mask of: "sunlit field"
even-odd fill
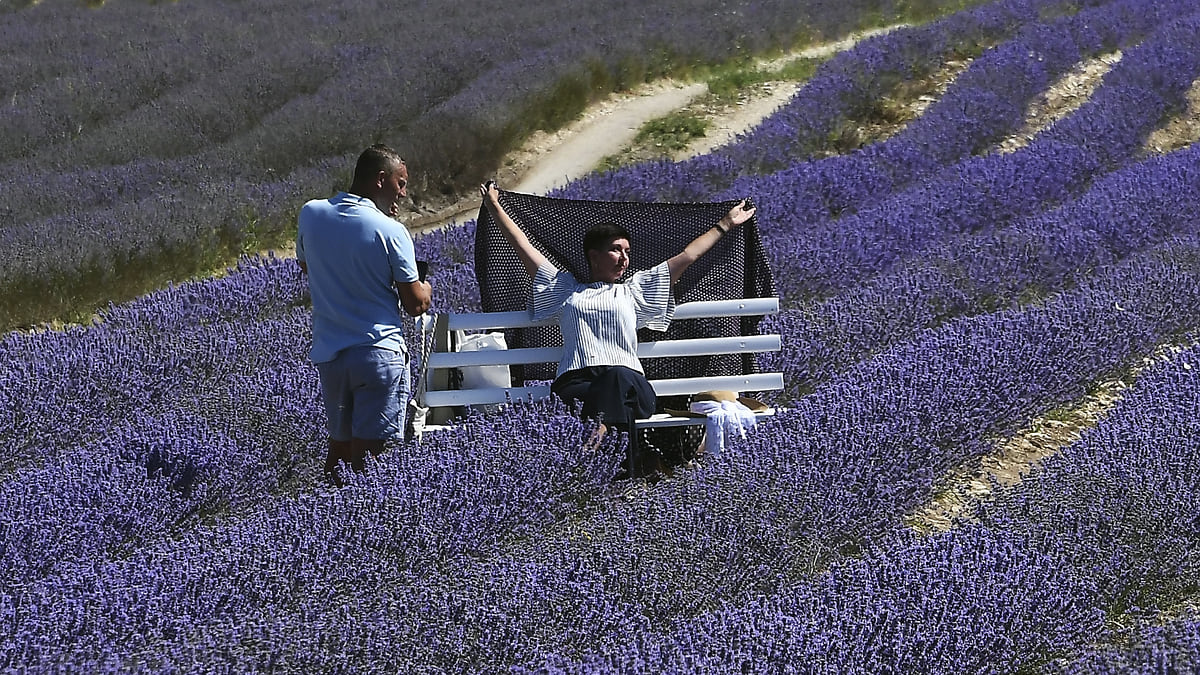
[[[615,3],[440,3],[104,2],[95,7],[49,0],[1,10],[0,281],[10,329],[62,317],[84,292],[114,301],[88,324],[0,335],[0,621],[0,668],[32,672],[754,673],[1180,673],[1200,670],[1200,146],[1178,123],[1198,116],[1200,8],[1181,0],[1004,0],[914,8],[877,2]],[[591,174],[553,193],[583,199],[685,202],[752,198],[783,309],[758,327],[782,335],[783,351],[759,359],[761,368],[785,373],[778,413],[720,456],[700,458],[658,482],[612,480],[625,453],[619,434],[585,452],[590,427],[555,402],[521,403],[393,447],[342,490],[322,482],[325,432],[316,371],[307,360],[310,320],[305,278],[287,257],[245,257],[228,274],[134,291],[288,238],[300,203],[340,188],[361,145],[384,139],[412,159],[418,197],[477,182],[531,129],[564,121],[600,94],[644,80],[903,20],[911,24],[862,41],[822,63],[789,103],[733,144],[684,162],[654,161]],[[436,312],[478,309],[473,221],[418,238],[418,257],[430,261]],[[1032,123],[1051,91],[1085,67],[1102,70],[1091,90]],[[997,453],[1004,442],[1041,433],[1054,450],[1021,465]],[[974,482],[988,490],[941,523],[924,517]],[[909,117],[895,114],[907,90],[940,78],[946,83]],[[1011,480],[988,479],[999,462]]]

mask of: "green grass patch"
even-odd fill
[[[719,102],[729,102],[736,101],[739,91],[758,84],[781,81],[802,82],[810,79],[818,67],[826,59],[820,58],[800,58],[788,62],[778,69],[766,69],[750,64],[731,64],[713,69],[712,73],[705,78],[711,95]]]
[[[682,111],[651,120],[641,126],[634,140],[632,146],[602,159],[597,169],[607,171],[649,160],[669,158],[675,153],[684,149],[695,139],[706,135],[710,123],[702,116],[694,112]]]
[[[705,136],[709,125],[708,121],[696,114],[685,112],[678,112],[651,120],[643,125],[635,138],[636,143],[648,143],[667,151],[674,151],[681,150],[687,147],[693,139]]]

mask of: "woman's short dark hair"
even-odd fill
[[[583,241],[584,251],[603,250],[612,240],[623,239],[630,240],[630,234],[626,228],[615,223],[605,222],[593,226],[585,233]]]

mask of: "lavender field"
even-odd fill
[[[342,490],[323,485],[324,430],[315,369],[306,361],[310,322],[305,281],[293,259],[248,258],[223,278],[175,284],[108,308],[92,326],[3,334],[0,343],[0,568],[0,669],[22,672],[635,673],[1200,673],[1200,187],[1200,144],[1176,132],[1170,149],[1155,140],[1194,110],[1200,67],[1200,7],[1183,0],[991,0],[863,41],[823,63],[790,103],[732,145],[684,162],[650,162],[589,176],[558,190],[559,197],[679,201],[754,198],[783,308],[759,329],[782,334],[784,349],[760,364],[785,373],[784,410],[731,448],[655,483],[613,482],[624,441],[580,450],[591,429],[555,402],[515,405],[412,444],[397,444]],[[171,97],[185,98],[229,77],[261,93],[273,90],[241,72],[311,89],[279,106],[238,113],[218,99],[206,114],[226,117],[226,136],[204,127],[188,138],[121,90],[102,103],[70,94],[65,55],[39,60],[33,37],[4,23],[6,98],[4,264],[23,289],[76,273],[30,258],[36,245],[78,247],[40,255],[58,265],[126,265],[148,247],[179,245],[153,223],[244,232],[234,191],[281,218],[304,198],[333,190],[350,150],[384,127],[424,161],[446,149],[421,145],[418,114],[376,111],[324,78],[356,60],[384,65],[401,53],[329,36],[322,52],[254,69],[228,49],[221,64],[142,74],[94,61]],[[513,32],[534,20],[514,6],[462,50],[491,49],[493,76],[445,94],[428,115],[479,115],[493,85],[519,100],[523,74],[584,63],[629,64],[560,55],[555,49],[635,49],[598,10],[572,5],[569,21],[543,14],[537,65]],[[646,30],[682,50],[704,31],[747,31],[743,50],[867,20],[879,3],[714,3],[682,14],[663,3],[637,4]],[[1112,379],[1129,386],[1071,440],[943,528],[914,528],[914,515],[941,501],[1010,439],[1089,401]],[[89,13],[47,1],[0,15],[48,30],[109,15],[161,21],[176,31],[223,20],[219,31],[254,31],[228,17],[244,3],[107,4]],[[477,309],[472,222],[419,238],[418,255],[431,261],[435,311]],[[838,138],[889,103],[903,83],[952,69],[957,73],[919,115],[883,139],[837,152]],[[1029,131],[1027,113],[1082,64],[1108,64],[1087,97]],[[332,14],[368,12],[367,2],[327,8],[292,5],[311,27],[337,25]],[[66,101],[100,115],[97,134],[72,133]],[[180,38],[152,31],[127,48],[166,51]],[[82,55],[103,40],[81,29],[61,46]],[[460,126],[480,130],[523,114],[514,102],[498,117]],[[61,120],[17,111],[25,100],[60,110]],[[592,43],[555,32],[593,20]],[[390,36],[403,21],[362,25]],[[337,141],[320,118],[346,121]],[[440,166],[430,180],[454,180],[452,167]],[[457,31],[475,20],[443,14]],[[418,17],[439,3],[411,3]]]
[[[414,208],[428,208],[480,183],[531,131],[564,123],[600,96],[670,73],[684,72],[845,33],[865,26],[942,11],[964,0],[689,1],[631,0],[597,3],[497,0],[478,7],[442,0],[412,2],[287,0],[152,1],[6,0],[0,7],[0,251],[0,330],[10,330],[138,295],[162,280],[183,278],[235,260],[238,253],[278,246],[292,237],[298,203],[345,184],[353,159],[366,143],[383,141],[402,149],[412,168]]]

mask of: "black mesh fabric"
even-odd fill
[[[650,268],[681,252],[690,241],[715,225],[738,202],[700,203],[650,203],[571,200],[500,191],[500,204],[535,245],[557,268],[571,271],[580,281],[588,281],[588,268],[582,241],[586,231],[594,225],[609,221],[624,226],[630,233],[630,273]],[[676,303],[776,296],[776,290],[754,218],[724,237],[685,272],[675,286]],[[527,310],[531,282],[521,262],[486,208],[481,208],[477,221],[475,245],[475,265],[483,312]],[[756,372],[753,354],[724,356],[648,359],[642,362],[649,379],[739,374]],[[644,329],[638,332],[640,341],[756,334],[760,317],[736,317],[717,319],[674,320],[666,333]],[[509,330],[505,337],[509,348],[554,346],[563,344],[556,326]],[[515,380],[552,380],[555,364],[514,370]]]

